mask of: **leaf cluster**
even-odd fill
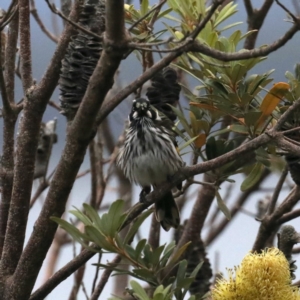
[[[101,252],[107,252],[119,254],[123,259],[124,263],[132,265],[132,269],[129,270],[107,264],[95,264],[100,268],[109,268],[114,270],[114,275],[126,274],[137,279],[147,282],[151,287],[155,289],[153,299],[171,299],[174,294],[177,299],[183,299],[201,266],[200,263],[191,274],[187,275],[187,260],[178,261],[191,243],[184,244],[181,248],[175,250],[175,241],[169,244],[165,244],[154,249],[147,243],[146,239],[142,239],[134,246],[130,245],[139,228],[147,217],[152,213],[152,210],[145,211],[133,222],[126,235],[122,238],[120,232],[128,214],[123,213],[124,204],[124,200],[117,200],[111,206],[108,212],[100,216],[94,208],[87,204],[83,204],[84,212],[78,209],[69,211],[84,224],[84,232],[82,232],[74,225],[60,218],[52,217],[52,220],[56,222],[78,242],[86,248],[92,251]],[[131,292],[141,299],[150,299],[143,296],[145,293],[142,287],[134,280],[131,284],[132,288]],[[174,277],[168,275],[173,268],[178,268],[177,275]]]

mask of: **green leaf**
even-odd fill
[[[152,263],[154,267],[158,265],[160,260],[161,255],[163,252],[165,248],[165,245],[162,245],[153,250],[153,256]]]
[[[199,136],[196,136],[190,139],[178,148],[179,152],[193,143],[198,137]]]
[[[101,230],[102,226],[100,217],[97,211],[91,206],[85,203],[84,202],[83,206],[86,213],[92,221],[96,227],[100,230]],[[92,225],[90,224],[85,224],[88,225]]]
[[[141,278],[142,278],[147,281],[150,279],[153,283],[153,279],[154,275],[152,271],[147,269],[133,269],[133,273],[137,275]]]
[[[113,203],[108,212],[107,217],[105,221],[107,222],[108,233],[110,236],[114,236],[124,221],[126,217],[123,212],[124,205],[124,201],[122,200],[118,200],[114,202]]]
[[[177,284],[176,288],[183,289],[187,290],[190,286],[191,284],[194,280],[195,279],[191,278],[187,277],[189,278],[185,278],[181,279],[178,283],[177,281]]]
[[[204,262],[205,261],[201,261],[195,268],[192,273],[191,273],[189,277],[195,278],[202,266]]]
[[[81,211],[75,207],[76,210],[71,210],[70,213],[72,214],[77,218],[85,225],[91,225],[93,224],[91,220]]]
[[[152,260],[153,260],[152,256],[153,254],[151,246],[148,244],[146,244],[143,250],[144,256],[143,260],[144,260],[147,266],[152,265]]]
[[[133,224],[128,231],[124,239],[124,242],[122,243],[126,244],[132,239],[137,232],[141,225],[144,221],[152,212],[152,211],[153,210],[149,209],[144,212],[137,218],[136,219]]]
[[[216,193],[217,203],[219,208],[223,213],[228,220],[232,219],[231,218],[231,214],[228,208],[222,198],[218,191],[216,191]]]
[[[131,282],[130,280],[130,284],[134,292],[134,295],[138,297],[141,300],[150,300],[150,299],[147,294],[146,292],[141,285],[137,282],[132,280]]]
[[[234,2],[230,2],[222,8],[217,17],[215,21],[215,26],[217,26],[221,23],[223,22],[237,12],[237,4],[232,3]]]
[[[141,13],[141,16],[143,16],[148,12],[149,2],[148,0],[142,0],[140,9]]]
[[[250,127],[250,126],[254,126],[254,125],[257,121],[261,115],[262,113],[258,111],[253,111],[246,113],[244,116],[245,121],[246,125]]]
[[[248,135],[249,133],[249,131],[247,127],[243,125],[240,125],[234,124],[229,126],[230,130],[234,132]]]
[[[140,258],[141,253],[143,250],[145,246],[147,241],[146,239],[143,239],[139,241],[135,249],[135,255],[134,259],[137,260],[138,260],[139,256]]]
[[[115,252],[115,248],[114,245],[113,245],[106,240],[105,236],[100,233],[95,227],[90,226],[86,226],[85,229],[86,233],[95,244],[104,249],[108,251]]]
[[[168,264],[168,266],[174,266],[181,257],[182,255],[186,250],[191,243],[192,242],[187,242],[189,243],[184,244],[182,247],[177,250],[177,252],[173,253],[173,255],[169,261]]]
[[[243,191],[243,192],[249,189],[255,185],[260,179],[262,175],[265,168],[265,167],[262,163],[258,162],[256,163],[255,163],[249,175],[246,177],[241,186],[241,191]]]
[[[90,240],[88,236],[85,234],[81,232],[73,225],[62,219],[55,217],[50,217],[50,219],[60,225],[61,229],[62,228],[73,237],[74,240],[78,242],[82,245],[87,246],[87,244],[83,241],[87,240]]]
[[[185,117],[180,110],[170,105],[171,108],[175,114],[176,114],[182,125],[185,130],[190,137],[193,137],[193,134],[191,129]]]
[[[170,257],[175,247],[175,241],[172,242],[166,246],[161,259],[160,264],[161,266],[165,266],[167,264],[168,260]]]
[[[159,285],[154,292],[154,296],[156,296],[157,293],[162,293],[164,298],[162,299],[166,299],[166,297],[168,294],[172,286],[172,284],[168,285],[165,289],[163,285]],[[155,298],[154,298],[155,300],[157,299]]]
[[[187,265],[187,260],[183,259],[185,260],[180,261],[180,263],[178,265],[178,269],[176,277],[177,282],[178,282],[185,278],[186,271]]]

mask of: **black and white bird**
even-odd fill
[[[162,72],[152,79],[152,85],[147,92],[147,98],[138,98],[133,101],[132,109],[129,115],[129,126],[126,131],[124,144],[120,150],[117,160],[117,164],[123,171],[126,177],[131,181],[141,186],[140,201],[151,191],[151,186],[157,188],[185,165],[177,151],[175,133],[172,129],[176,116],[169,105],[175,105],[179,98],[180,87],[177,82],[177,76],[175,70],[166,67]],[[155,204],[155,214],[162,227],[167,231],[172,227],[177,228],[180,222],[180,218],[178,209],[171,190],[166,193],[162,199],[158,199]]]

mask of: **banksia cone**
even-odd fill
[[[292,259],[292,250],[294,245],[298,243],[300,243],[300,234],[296,232],[296,231],[293,226],[289,225],[283,225],[278,235],[278,247],[284,254],[290,266],[290,270],[291,280],[295,279],[295,275],[294,273],[297,268],[296,264],[295,263],[296,261]]]
[[[153,106],[161,112],[172,121],[175,121],[177,117],[175,113],[174,113],[169,105],[176,106],[179,99],[179,95],[181,88],[177,81],[178,78],[175,70],[169,67],[168,67],[159,72],[151,79],[152,85],[148,89],[146,94],[149,100],[151,105]]]
[[[203,262],[202,266],[196,275],[194,280],[190,286],[189,289],[190,294],[199,296],[199,300],[203,296],[209,291],[210,285],[210,280],[212,276],[212,272],[211,265],[207,256],[203,242],[200,237],[196,240],[192,242],[187,251],[184,258],[187,260],[187,274],[191,274],[198,265],[199,263]],[[187,222],[185,221],[183,225],[181,225],[175,232],[175,238],[177,244],[180,239]]]
[[[68,47],[66,55],[62,62],[61,74],[59,79],[60,91],[60,105],[62,110],[61,113],[67,116],[68,120],[72,120],[81,102],[87,88],[89,79],[93,72],[100,57],[102,49],[102,44],[100,40],[83,32],[79,31],[72,39]],[[95,33],[100,36],[105,30],[105,0],[87,0],[84,5],[79,21],[79,25]]]
[[[290,155],[286,155],[285,158],[288,165],[291,176],[296,185],[300,185],[300,156]],[[288,120],[287,120],[282,128],[284,130],[289,130],[295,128],[300,127],[300,109],[296,109],[290,114]],[[296,130],[298,131],[294,131],[287,135],[287,137],[299,143],[300,141],[300,130]],[[296,64],[295,69],[295,77],[299,82],[300,80],[300,64]]]

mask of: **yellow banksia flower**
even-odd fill
[[[289,264],[284,255],[278,248],[271,248],[261,253],[250,253],[245,256],[240,266],[235,268],[235,270],[228,270],[229,280],[224,278],[218,281],[212,292],[212,299],[215,300],[300,300],[300,292],[298,288],[291,286],[291,279],[290,275]]]

